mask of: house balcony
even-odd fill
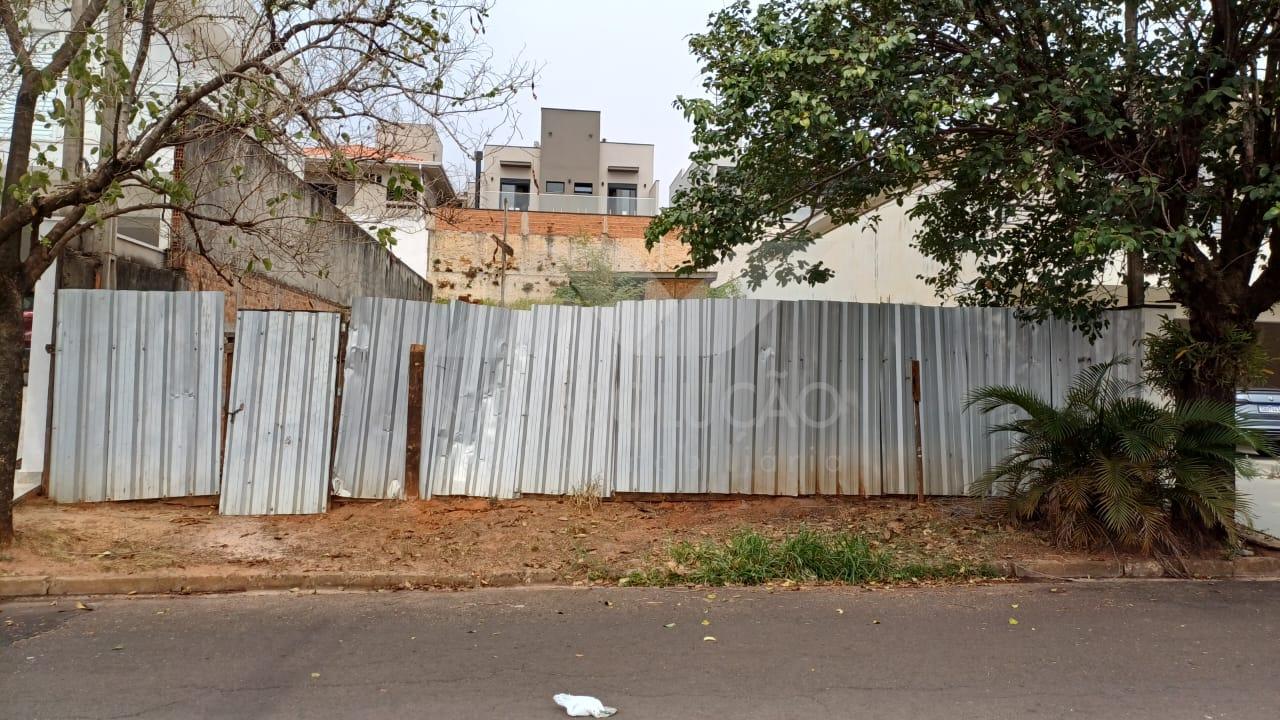
[[[480,207],[487,209],[507,209],[519,211],[534,211],[587,214],[627,215],[634,216],[655,216],[658,210],[657,198],[575,194],[500,192],[480,192]]]

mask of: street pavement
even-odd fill
[[[77,599],[0,602],[0,718],[564,718],[550,697],[559,692],[596,695],[626,718],[806,718],[943,719],[1056,718],[1280,718],[1280,583],[1131,581],[880,590],[850,588],[790,590],[505,589],[462,592],[400,592],[87,599],[88,610],[76,608]]]

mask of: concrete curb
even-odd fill
[[[467,575],[433,575],[416,573],[370,572],[293,573],[277,574],[171,575],[0,577],[0,597],[23,597],[87,595],[156,594],[194,594],[278,590],[338,590],[461,589],[553,584],[560,578],[552,571],[530,571],[522,573],[499,573],[483,577]]]
[[[379,572],[336,572],[271,574],[72,576],[0,576],[0,598],[85,595],[171,594],[197,594],[281,590],[363,590],[463,589],[565,584],[556,572],[544,570],[498,573],[488,576]],[[1004,568],[1006,577],[1026,581],[1044,581],[1090,579],[1147,579],[1171,577],[1155,560],[1121,563],[1106,561],[1044,561],[1009,562]],[[1249,557],[1233,560],[1189,560],[1187,565],[1193,577],[1205,579],[1280,579],[1280,557]]]
[[[1158,562],[1150,560],[1128,562],[1100,561],[1044,561],[1013,562],[1009,564],[1008,573],[1010,577],[1030,581],[1042,580],[1107,579],[1121,578],[1146,579],[1173,577]],[[1193,578],[1204,579],[1280,579],[1280,557],[1246,557],[1233,560],[1194,559],[1185,561],[1187,568]]]

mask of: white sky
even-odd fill
[[[688,50],[687,36],[705,30],[708,15],[726,5],[725,0],[496,0],[486,27],[485,42],[493,48],[496,64],[518,56],[541,66],[535,97],[525,92],[515,103],[519,116],[514,127],[501,128],[493,136],[494,143],[529,144],[538,137],[540,107],[552,107],[601,110],[602,137],[611,141],[655,144],[655,177],[661,184],[664,203],[670,181],[693,149],[689,125],[673,104],[677,95],[702,95],[697,63]],[[472,168],[463,149],[454,149],[458,156],[449,160],[456,166]]]

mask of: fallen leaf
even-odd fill
[[[311,678],[318,678],[321,676],[320,673],[316,672],[311,672],[313,673],[310,673]]]
[[[88,611],[94,610],[91,606],[89,606],[83,602],[77,601],[75,608],[79,610]]]
[[[706,642],[715,642],[718,640],[713,636],[704,636],[703,641]]]
[[[873,619],[871,622],[871,624],[876,625],[881,624],[879,620],[877,619]]]
[[[674,628],[676,625],[676,623],[668,623],[664,625],[664,628]]]
[[[1019,604],[1015,603],[1013,604],[1011,604],[1011,608],[1016,609],[1019,607]]]
[[[604,603],[607,606],[611,607],[615,604],[611,601],[606,600]]]
[[[844,610],[841,608],[837,608],[836,610],[837,614],[841,614],[842,615],[844,614]]]
[[[114,651],[120,651],[125,649],[123,645],[117,645],[110,648]]]
[[[704,597],[708,600],[715,600],[717,596],[716,595],[715,593],[709,593]]]
[[[704,626],[709,626],[711,623],[711,621],[707,619],[703,619],[700,623]]]
[[[1009,618],[1009,625],[1017,625],[1018,621],[1014,618]]]

